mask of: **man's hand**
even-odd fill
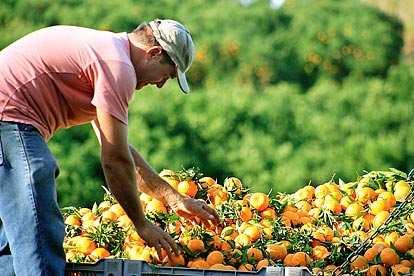
[[[136,226],[137,232],[142,239],[145,240],[148,245],[155,248],[157,252],[158,258],[162,258],[162,247],[167,253],[171,260],[173,255],[173,254],[178,255],[179,251],[173,239],[167,233],[157,226],[145,219],[143,224]]]
[[[175,200],[169,203],[169,205],[173,211],[174,211],[180,216],[184,217],[188,219],[193,219],[197,217],[204,221],[206,223],[210,221],[216,224],[219,223],[219,217],[214,209],[207,205],[205,201],[199,199],[195,199],[188,197],[180,196]]]

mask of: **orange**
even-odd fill
[[[109,209],[109,210],[113,212],[119,217],[125,214],[126,214],[124,210],[121,205],[117,203],[117,204],[112,205]]]
[[[181,255],[174,255],[174,253],[171,257],[167,257],[167,261],[170,266],[185,266],[186,263],[185,260],[184,256],[180,254]]]
[[[381,261],[385,266],[392,266],[398,264],[400,261],[400,259],[396,252],[391,248],[385,248],[381,251],[380,255]]]
[[[266,247],[266,251],[272,260],[284,260],[287,254],[287,248],[283,245],[274,244],[270,244]]]
[[[80,226],[81,224],[81,222],[78,216],[73,214],[71,215],[69,215],[65,220],[65,224],[73,226]]]
[[[118,217],[114,212],[107,210],[103,212],[102,213],[101,215],[102,221],[106,222],[109,221],[116,221]]]
[[[381,265],[371,265],[368,270],[366,275],[369,276],[386,276],[387,274],[386,268]]]
[[[226,178],[223,184],[224,187],[227,191],[235,194],[238,195],[242,192],[242,184],[241,180],[235,177],[228,177],[230,178]]]
[[[410,275],[411,270],[410,269],[410,268],[400,264],[398,264],[391,267],[392,273],[392,275],[398,276],[403,275]]]
[[[258,271],[262,269],[263,268],[267,267],[271,264],[270,263],[268,259],[262,259],[264,260],[260,260],[257,264],[256,266],[256,270],[258,270]]]
[[[293,258],[294,254],[290,254],[286,255],[286,256],[283,261],[284,266],[289,267],[295,266],[295,264],[293,262]]]
[[[369,202],[373,200],[377,197],[377,195],[373,189],[369,187],[363,187],[361,188],[356,190],[356,200],[361,203],[363,204],[367,204]]]
[[[394,244],[395,248],[401,253],[405,253],[414,247],[412,236],[408,235],[403,235],[396,240]]]
[[[254,268],[255,267],[251,264],[247,263],[245,264],[241,264],[238,269],[240,271],[252,271]]]
[[[132,220],[126,215],[121,215],[123,216],[118,217],[117,222],[118,225],[123,228],[127,228],[133,226]]]
[[[90,253],[92,254],[89,254],[97,259],[101,259],[106,258],[110,256],[110,252],[106,249],[101,247],[99,247],[95,249]]]
[[[376,200],[370,204],[370,210],[372,214],[376,215],[380,213],[382,211],[387,211],[389,210],[388,205],[386,200],[376,199],[378,200]]]
[[[82,253],[87,255],[91,253],[96,247],[96,243],[89,238],[90,237],[78,236],[75,242],[77,250]]]
[[[396,199],[392,192],[386,191],[384,191],[378,195],[378,199],[381,200],[385,200],[387,204],[387,211],[391,209],[396,203]]]
[[[293,255],[292,262],[294,265],[292,266],[302,266],[306,267],[310,262],[310,257],[304,252],[298,252]]]
[[[247,227],[243,232],[243,234],[247,235],[249,238],[251,242],[255,242],[257,240],[262,236],[262,232],[260,228],[258,226],[254,225],[249,225],[251,226],[247,226]]]
[[[246,246],[250,244],[250,240],[249,236],[248,236],[245,234],[239,234],[234,240],[235,243],[237,247],[242,247]]]
[[[270,207],[269,207],[265,209],[261,212],[261,217],[264,219],[270,219],[272,220],[276,218],[276,213],[274,209]]]
[[[364,256],[358,255],[351,263],[351,270],[354,271],[360,271],[365,269],[368,268],[368,262],[366,258]]]
[[[353,218],[354,219],[356,219],[364,215],[364,209],[361,204],[357,203],[352,203],[347,207],[345,211],[345,215],[346,215]]]
[[[255,209],[259,211],[263,211],[265,209],[269,206],[269,198],[266,194],[258,192],[259,193],[252,193],[250,198],[249,201],[250,206]]]
[[[389,212],[387,211],[381,211],[374,217],[373,222],[373,227],[376,228],[380,227],[387,219],[389,215]]]
[[[191,252],[196,253],[204,251],[205,248],[204,243],[202,240],[198,239],[192,239],[187,243],[187,247]]]
[[[255,260],[253,261],[257,262],[263,259],[263,254],[261,250],[260,249],[251,247],[247,250],[247,254],[248,260]]]
[[[163,213],[167,213],[167,209],[162,201],[155,199],[154,199],[147,203],[147,204],[145,208],[145,212],[148,213],[156,213],[158,214]]]
[[[318,245],[313,248],[312,253],[313,258],[317,260],[322,260],[329,256],[330,254],[330,253],[326,247],[321,245]]]
[[[368,260],[366,261],[372,262],[376,256],[380,253],[376,248],[372,247],[368,249],[367,249],[365,253],[364,252],[364,257]]]
[[[212,179],[214,178],[208,177],[203,177],[198,180],[199,184],[200,182],[201,187],[205,189],[214,185],[215,184],[217,184],[216,180]]]
[[[179,183],[177,187],[177,191],[183,195],[186,195],[190,197],[195,197],[196,193],[197,195],[198,189],[197,184],[192,180],[184,180]]]
[[[251,207],[242,207],[241,211],[240,212],[240,219],[245,222],[250,221],[252,217],[252,212],[250,208]]]
[[[213,251],[209,253],[206,259],[207,263],[211,266],[215,265],[216,264],[223,264],[224,260],[224,255],[219,251]]]
[[[411,187],[409,183],[403,180],[401,180],[396,183],[394,187],[394,194],[396,201],[400,202],[404,201],[407,196],[410,192],[411,191]]]

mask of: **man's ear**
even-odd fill
[[[146,52],[147,52],[147,56],[148,55],[152,58],[159,56],[161,57],[162,55],[163,50],[162,49],[160,46],[151,46],[153,47],[148,48]]]

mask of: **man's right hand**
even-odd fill
[[[137,232],[142,239],[145,240],[148,245],[155,248],[157,252],[158,258],[162,258],[161,248],[165,249],[170,259],[173,259],[173,254],[178,255],[180,253],[173,239],[169,235],[168,233],[164,231],[159,227],[153,224],[145,219],[143,223],[139,225],[136,225]]]

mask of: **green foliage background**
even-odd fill
[[[239,1],[199,0],[190,1],[82,0],[2,0],[0,4],[0,49],[28,32],[46,26],[58,24],[77,25],[118,32],[131,30],[142,21],[148,21],[156,17],[177,19],[188,26],[198,47],[196,59],[189,73],[193,91],[191,95],[186,96],[180,93],[174,81],[161,90],[149,87],[137,92],[130,108],[130,140],[157,171],[165,168],[176,169],[197,166],[207,175],[216,177],[220,183],[228,176],[236,176],[242,179],[243,183],[257,191],[292,191],[309,182],[317,184],[328,180],[334,175],[344,180],[354,179],[365,170],[377,170],[392,167],[405,171],[414,167],[414,67],[401,60],[403,26],[399,20],[356,0],[345,1],[325,0],[306,1],[296,0],[287,1],[283,7],[277,10],[270,8],[267,1],[254,1],[249,5],[242,5]],[[89,205],[102,199],[103,176],[99,161],[99,147],[90,126],[86,125],[59,132],[49,144],[60,163],[61,173],[58,179],[59,202],[63,205]]]

